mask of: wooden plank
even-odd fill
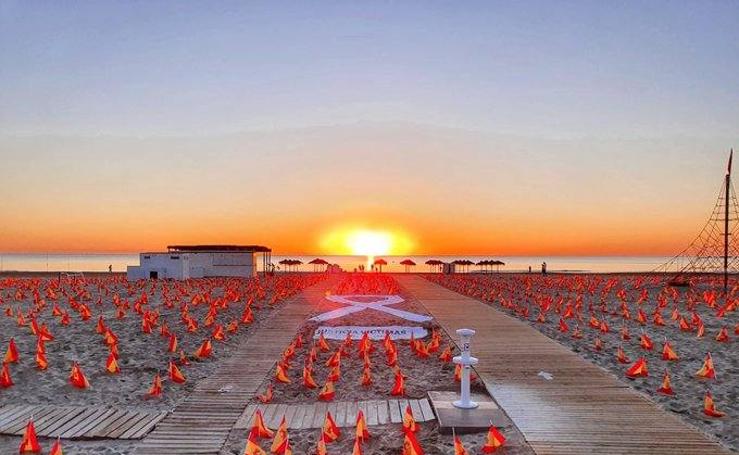
[[[313,422],[310,428],[322,428],[323,424],[326,417],[327,407],[327,403],[316,403],[314,407],[314,411]]]
[[[47,430],[50,426],[57,422],[61,419],[65,418],[71,407],[64,406],[60,407],[57,407],[53,412],[48,414],[41,419],[34,421],[35,429],[36,427],[37,434],[47,436],[45,435],[53,436]]]
[[[73,417],[68,417],[65,423],[57,427],[54,431],[54,435],[60,436],[65,434],[68,430],[73,430],[80,420],[84,420],[91,415],[97,413],[98,409],[94,407],[81,408],[83,409],[78,414]]]
[[[377,409],[378,423],[380,425],[384,425],[390,423],[389,408],[387,400],[379,400]]]
[[[90,421],[79,429],[79,434],[76,435],[76,437],[88,437],[89,432],[96,427],[99,423],[107,418],[111,415],[116,412],[116,408],[108,408],[110,409],[105,409],[103,413],[99,415],[94,419]]]
[[[128,420],[120,426],[114,430],[109,433],[108,437],[116,439],[120,437],[143,420],[144,421],[149,420],[153,415],[149,412],[131,412]]]
[[[305,409],[304,405],[295,405],[294,407],[295,409],[291,417],[288,422],[288,428],[293,429],[299,429],[302,423],[303,418],[305,413]]]
[[[347,414],[347,402],[339,402],[337,405],[337,419],[343,423],[337,424],[342,427],[350,425],[350,420]]]
[[[418,400],[409,400],[409,403],[411,407],[413,413],[414,419],[415,419],[420,422],[424,422],[425,418],[422,411],[421,410]]]
[[[398,400],[389,400],[388,402],[390,415],[390,419],[391,423],[402,423],[402,414],[400,413],[399,402]]]
[[[424,398],[425,399],[419,400],[420,407],[422,412],[424,416],[425,421],[431,421],[436,419],[435,415],[431,407],[428,399]]]
[[[41,406],[25,406],[27,407],[22,407],[15,410],[10,414],[7,417],[0,428],[0,433],[13,433],[12,429],[18,425],[18,422],[23,422],[25,425],[31,417],[35,410],[39,409]]]
[[[313,423],[315,412],[315,406],[311,405],[305,405],[305,412],[302,423],[299,429],[305,429],[314,428]]]
[[[66,430],[60,429],[58,431],[58,435],[63,439],[69,439],[74,438],[84,433],[90,424],[99,420],[101,416],[105,415],[110,410],[103,408],[91,408],[94,411],[86,415],[82,414],[76,417],[74,421],[75,423],[73,427]]]
[[[378,425],[378,401],[372,400],[368,402],[367,413],[366,417],[368,426],[374,426]]]
[[[88,430],[87,435],[92,438],[100,438],[105,437],[110,430],[109,427],[112,425],[122,417],[126,415],[127,411],[124,409],[116,409],[115,412],[99,422],[94,428]]]

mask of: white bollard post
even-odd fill
[[[460,338],[462,351],[460,356],[456,356],[453,360],[455,364],[462,364],[461,391],[461,395],[460,400],[455,401],[453,405],[458,408],[465,409],[473,409],[478,407],[477,403],[470,400],[470,380],[471,366],[478,364],[478,359],[470,355],[470,350],[471,338],[476,334],[475,330],[469,329],[460,329],[456,331]]]

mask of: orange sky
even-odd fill
[[[351,227],[399,232],[404,242],[392,251],[401,254],[594,255],[670,254],[678,252],[696,235],[712,208],[722,177],[726,153],[710,141],[688,142],[678,149],[672,141],[635,141],[627,147],[618,141],[524,139],[427,126],[399,124],[315,128],[197,138],[4,138],[2,144],[7,152],[0,174],[5,197],[1,199],[0,252],[123,251],[157,250],[173,243],[256,243],[271,246],[279,253],[351,253],[345,248],[324,242],[330,232]]]

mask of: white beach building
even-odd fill
[[[167,247],[167,252],[150,252],[140,253],[140,265],[127,267],[127,277],[130,282],[140,279],[168,279],[183,280],[191,278],[216,277],[252,277],[256,275],[258,261],[260,255],[264,265],[263,270],[266,270],[271,261],[271,248],[257,245],[173,245]]]

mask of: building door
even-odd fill
[[[150,271],[149,274],[149,278],[152,279],[158,279],[158,271]]]

